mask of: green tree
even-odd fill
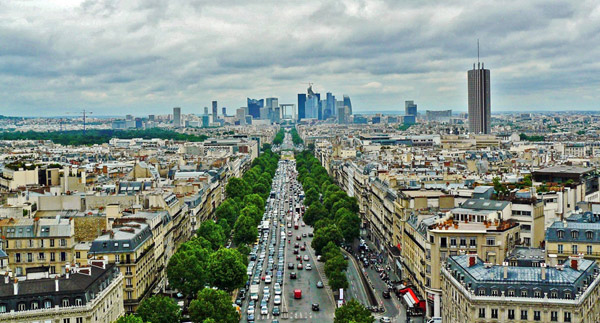
[[[231,292],[237,288],[242,287],[247,279],[246,268],[241,255],[236,249],[230,249],[222,248],[212,254],[209,258],[209,264],[208,269],[211,275],[212,284],[220,289]]]
[[[180,322],[181,316],[181,311],[176,301],[168,297],[160,295],[155,295],[142,301],[136,312],[144,322],[178,323]]]
[[[190,303],[189,309],[190,319],[196,323],[201,323],[208,319],[212,319],[217,322],[226,323],[239,323],[239,315],[232,305],[231,297],[225,291],[219,290],[215,290],[211,288],[203,288],[198,294],[197,298]]]
[[[335,310],[334,323],[347,323],[351,322],[362,323],[373,323],[375,320],[370,311],[367,309],[360,303],[354,299],[351,299],[350,301]]]
[[[223,232],[225,235],[225,237],[228,237],[231,232],[232,229],[229,223],[226,219],[220,219],[217,224],[220,226],[223,231]]]
[[[215,212],[215,216],[217,220],[223,219],[227,220],[227,222],[231,224],[235,222],[238,216],[240,211],[234,199],[226,199],[216,208]]]
[[[322,250],[330,241],[339,246],[342,243],[343,239],[342,235],[339,229],[334,224],[329,226],[325,227],[319,229],[315,232],[314,237],[311,243],[312,248],[314,249],[316,254],[320,255],[322,254]]]
[[[213,220],[208,220],[203,222],[199,228],[196,233],[199,236],[204,238],[210,242],[213,250],[216,250],[223,246],[226,240],[226,237],[222,227],[216,224]]]
[[[343,212],[340,216],[337,221],[337,225],[341,232],[343,237],[346,244],[352,244],[354,240],[360,236],[360,224],[361,222],[359,217],[348,210],[347,212]]]
[[[315,202],[319,200],[319,194],[315,188],[311,187],[306,191],[305,195],[304,204],[307,205],[311,205]]]
[[[254,205],[246,205],[241,211],[240,217],[241,216],[246,216],[250,217],[254,222],[254,225],[257,226],[260,222],[262,218],[262,212]]]
[[[501,184],[501,179],[498,177],[494,177],[493,180],[494,190],[498,193],[506,193],[507,191],[507,190],[506,186],[502,183]]]
[[[325,261],[324,270],[325,274],[329,277],[332,273],[345,271],[347,269],[348,263],[343,257],[342,253],[334,255],[330,253],[328,258],[326,262]]]
[[[313,230],[315,233],[321,228],[333,225],[336,223],[333,220],[326,217],[315,222],[315,223],[313,226]]]
[[[265,209],[265,200],[258,194],[248,194],[250,195],[246,195],[243,199],[243,204],[247,206],[248,205],[252,205],[256,206],[260,213],[263,213]]]
[[[243,199],[244,196],[250,194],[251,188],[249,184],[245,180],[235,177],[230,178],[226,186],[226,193],[228,197],[233,198],[239,197]]]
[[[251,217],[246,215],[243,215],[239,217],[234,226],[234,231],[233,240],[236,245],[241,244],[250,244],[255,242],[258,236],[258,230],[256,226],[255,221]]]
[[[337,272],[333,272],[328,275],[327,274],[329,286],[333,289],[331,290],[337,290],[341,288],[346,289],[348,288],[349,284],[345,273],[339,271]]]
[[[310,205],[303,216],[303,219],[305,223],[312,226],[318,221],[328,216],[328,212],[320,202],[316,201]]]
[[[334,257],[339,256],[343,256],[340,250],[339,246],[335,245],[336,244],[330,241],[323,249],[322,251],[322,255],[325,261]]]
[[[116,323],[144,323],[144,321],[139,317],[133,314],[128,314],[130,315],[125,315],[118,318],[119,319],[114,322]]]
[[[196,292],[204,287],[208,282],[208,273],[206,270],[210,253],[207,249],[201,247],[197,240],[183,243],[177,251],[170,259],[167,266],[167,275],[170,285],[192,299]]]

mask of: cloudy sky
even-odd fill
[[[525,111],[582,109],[600,111],[600,2],[596,0],[561,1],[543,0],[492,1],[302,0],[187,0],[61,0],[0,1],[0,115],[60,115],[86,107],[98,115],[140,115],[168,113],[173,106],[182,106],[182,113],[198,113],[214,99],[234,113],[234,109],[245,105],[245,98],[280,97],[280,103],[296,103],[296,93],[306,92],[307,82],[313,82],[315,91],[350,95],[355,111],[403,110],[404,100],[415,100],[420,109],[443,109],[466,110],[466,72],[477,58],[477,37],[481,44],[481,59],[492,72],[492,111]]]

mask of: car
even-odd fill
[[[290,272],[290,279],[296,279],[297,277],[296,273],[294,272]]]
[[[261,308],[261,315],[267,315],[268,313],[268,307],[266,306],[262,307]]]
[[[316,283],[316,287],[319,288],[323,288],[324,286],[323,282],[321,281],[319,281]]]
[[[297,253],[296,260],[299,261],[301,260],[301,256],[298,254]]]
[[[305,251],[306,250],[306,246],[304,245],[303,244],[300,248],[301,251]]]
[[[294,268],[294,264],[290,262],[289,264],[288,262],[288,269],[293,269]]]
[[[294,248],[299,248],[299,243],[295,243],[294,246]]]
[[[381,323],[391,323],[391,318],[389,317],[381,317],[380,320]]]
[[[261,275],[261,280],[264,281],[265,281],[266,276],[264,274],[262,277]]]
[[[317,261],[321,262],[322,260],[322,256],[320,255],[317,256]]]
[[[249,306],[247,310],[247,314],[249,315],[254,314],[255,309],[254,306]]]
[[[303,268],[303,267],[302,263],[298,263],[297,265],[297,269],[300,270],[304,269]]]
[[[307,263],[305,266],[305,270],[312,270],[312,268],[311,264]]]
[[[312,309],[312,311],[319,311],[320,307],[319,309],[319,304],[317,303],[313,303],[311,307]]]
[[[308,235],[308,237],[313,237],[314,236],[313,232],[309,232]]]
[[[391,297],[391,295],[389,291],[383,291],[382,294],[383,298],[386,299],[390,299]]]
[[[294,249],[293,254],[299,255],[297,254],[299,254],[299,250],[298,249]]]
[[[273,309],[272,313],[274,316],[278,316],[280,315],[280,311],[278,306],[275,306]]]
[[[254,314],[249,314],[248,317],[248,322],[254,322]]]
[[[266,299],[265,301],[264,297],[263,300],[261,302],[261,308],[264,307],[266,307],[268,303]]]
[[[280,305],[281,303],[281,297],[280,295],[276,295],[274,298],[274,305]]]
[[[296,240],[301,240],[301,237],[300,236],[296,236]]]
[[[304,261],[308,261],[309,260],[309,256],[308,255],[304,255],[303,258]]]
[[[270,284],[272,281],[272,279],[270,275],[266,275],[264,280],[265,282],[265,284]]]
[[[348,260],[348,256],[344,254],[343,256],[344,260]]]
[[[307,237],[307,233],[303,233],[302,236],[303,237]]]
[[[241,306],[242,304],[242,300],[239,298],[237,298],[235,302],[236,305]]]
[[[305,223],[303,221],[301,224],[302,227],[305,227]],[[305,235],[304,234],[304,236],[305,236]]]

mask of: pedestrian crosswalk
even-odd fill
[[[260,315],[260,320],[279,319],[285,318],[290,319],[311,319],[317,317],[317,313],[313,312],[295,312],[291,313],[283,314],[279,316],[275,316],[270,313],[266,315]]]

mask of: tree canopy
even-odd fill
[[[211,220],[203,222],[199,228],[196,233],[199,236],[204,238],[210,242],[212,250],[217,250],[225,244],[226,238],[223,228]]]
[[[190,303],[189,312],[191,320],[196,323],[202,323],[208,319],[212,319],[216,322],[229,323],[235,323],[239,322],[239,315],[232,305],[231,297],[225,291],[208,288],[203,288],[198,294],[197,298]]]
[[[160,295],[156,295],[151,297],[144,299],[138,307],[136,312],[144,322],[178,323],[180,322],[181,316],[181,311],[174,299]]]
[[[334,323],[347,323],[351,322],[362,323],[374,323],[375,319],[372,315],[370,311],[367,309],[360,303],[354,299],[351,299],[350,301],[335,310]]]
[[[228,292],[231,292],[237,288],[244,286],[247,277],[246,270],[246,266],[239,251],[235,249],[222,248],[210,255],[208,264],[208,268],[213,286],[217,287]]]

